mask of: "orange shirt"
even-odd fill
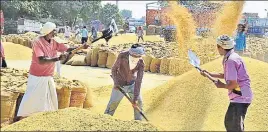
[[[44,37],[39,37],[33,41],[32,44],[32,50],[33,50],[31,66],[30,67],[30,74],[36,76],[53,76],[54,71],[55,67],[55,62],[48,63],[44,64],[40,64],[38,58],[42,56],[48,57],[51,58],[57,57],[57,52],[63,52],[67,50],[68,49],[66,45],[57,43],[54,39],[53,40],[52,38],[50,43],[45,40]]]

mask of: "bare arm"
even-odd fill
[[[44,64],[58,61],[61,59],[58,57],[52,58],[41,56],[42,57],[38,57],[39,61],[40,64]]]
[[[215,85],[219,88],[224,88],[230,90],[232,90],[238,87],[238,84],[236,80],[229,80],[231,81],[227,81],[227,84],[223,83],[221,81],[217,81],[219,82]]]
[[[222,73],[211,73],[205,70],[204,70],[200,72],[202,74],[200,75],[207,76],[203,73],[206,73],[210,75],[211,77],[216,78],[224,79],[224,74]]]
[[[210,76],[216,78],[224,79],[224,74],[222,73],[209,73]]]

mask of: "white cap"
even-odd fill
[[[218,37],[217,40],[217,44],[223,48],[224,49],[230,49],[234,48],[235,43],[233,39],[227,35],[222,35]]]
[[[44,36],[48,34],[54,30],[56,30],[56,24],[51,22],[46,22],[43,27],[42,27],[40,32],[42,37],[43,36]]]

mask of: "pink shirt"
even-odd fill
[[[4,52],[4,48],[1,42],[0,41],[0,46],[1,58],[3,57],[4,58],[5,57]]]
[[[232,80],[237,80],[238,86],[239,84],[240,91],[234,90],[229,90],[228,92],[229,98],[231,102],[242,103],[251,103],[253,96],[253,95],[250,84],[250,80],[244,63],[242,59],[238,54],[233,51],[235,50],[232,50],[226,54],[223,61],[224,71],[224,77],[226,82]]]
[[[30,74],[36,76],[53,76],[54,71],[55,67],[55,62],[48,63],[44,64],[40,64],[39,61],[38,57],[44,56],[47,57],[52,58],[57,57],[57,52],[63,52],[67,50],[68,49],[66,45],[57,43],[54,39],[53,40],[52,38],[50,43],[46,41],[43,37],[39,37],[33,41],[32,44],[32,48],[33,52],[31,65],[30,68]]]

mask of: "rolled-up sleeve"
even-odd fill
[[[144,73],[144,65],[145,65],[143,60],[140,60],[139,64],[140,63],[138,71],[136,81],[135,79],[134,94],[134,100],[132,101],[137,101],[138,98],[140,94],[140,90],[143,77]]]
[[[44,53],[40,46],[39,42],[37,41],[32,41],[32,48],[33,52],[36,56],[37,57],[41,57],[46,55]]]
[[[57,49],[55,49],[59,52],[63,52],[67,51],[68,47],[67,45],[59,43],[57,43]]]

